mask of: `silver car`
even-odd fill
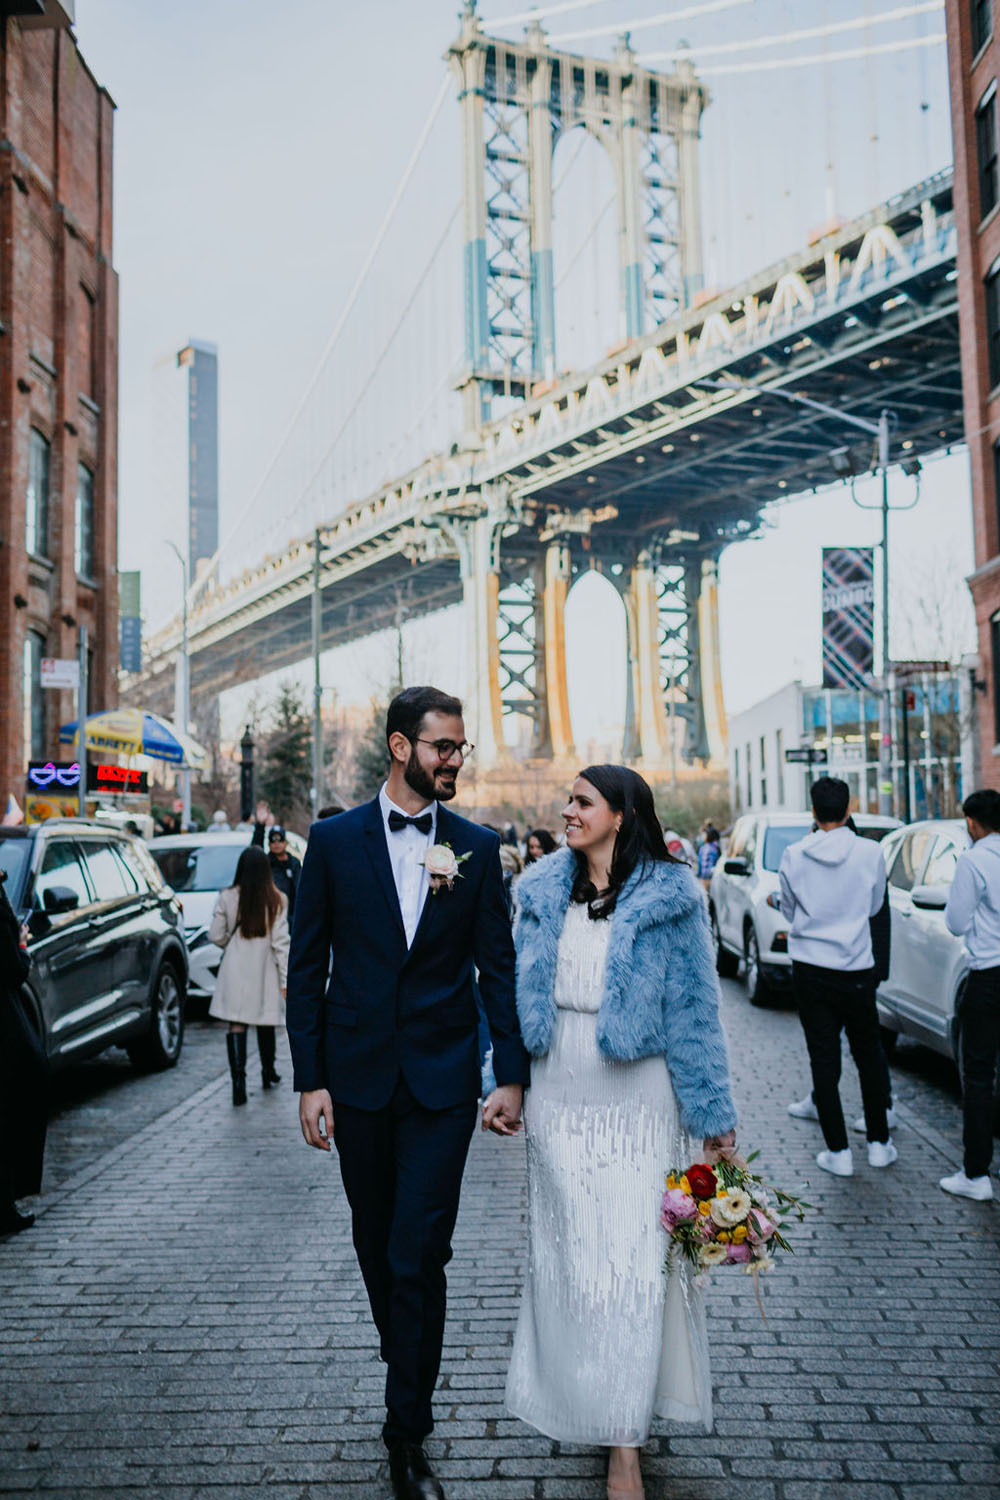
[[[887,836],[882,846],[886,862],[891,913],[892,943],[890,974],[877,993],[884,1039],[890,1047],[901,1032],[957,1060],[959,1053],[959,1002],[969,969],[969,960],[963,939],[954,937],[945,926],[944,910],[959,855],[970,846],[964,820],[928,820],[911,824]]]

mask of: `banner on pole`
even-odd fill
[[[138,672],[142,668],[141,585],[140,571],[120,571],[119,577],[120,659],[120,665],[123,671]]]
[[[854,689],[871,688],[874,660],[874,548],[824,548],[822,554],[823,585],[822,592],[823,688]]]

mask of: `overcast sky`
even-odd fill
[[[171,357],[191,337],[214,341],[220,350],[222,528],[254,551],[264,510],[273,535],[286,521],[270,499],[251,504],[339,316],[447,69],[441,57],[457,32],[457,0],[268,0],[78,0],[76,33],[84,56],[116,101],[115,262],[121,278],[120,566],[142,568],[146,619],[155,625],[179,602],[180,570],[162,540],[185,542],[183,388]],[[718,69],[932,38],[944,30],[943,11],[896,0],[717,0],[701,15],[632,30],[639,55],[689,42],[713,97],[704,119],[702,160],[706,280],[722,287],[799,248],[832,209],[847,218],[950,163],[945,49],[941,44],[753,74]],[[729,549],[722,562],[722,647],[727,706],[736,711],[797,676],[815,682],[820,673],[820,547],[873,542],[878,523],[840,490],[775,509],[764,539]],[[939,646],[921,620],[928,591],[947,597],[955,635],[970,634],[960,576],[972,566],[967,463],[963,453],[928,466],[919,505],[893,522],[894,652],[935,655]],[[620,716],[623,689],[621,616],[599,579],[587,579],[570,600],[571,689],[578,741],[603,735]],[[381,338],[382,312],[413,272],[404,237],[437,227],[457,200],[457,105],[448,98],[422,164],[421,211],[376,263],[357,322],[373,345]],[[323,680],[347,703],[381,692],[393,668],[390,642],[327,656]],[[691,0],[602,0],[547,19],[552,36],[691,10]],[[440,615],[407,631],[407,674],[453,680],[460,666],[451,621]],[[575,295],[580,315],[563,333],[563,355],[583,357],[609,307],[600,229],[587,251],[594,301]],[[451,237],[439,256],[439,321],[450,329],[460,312],[461,270]],[[604,201],[601,163],[574,170],[572,226]],[[567,50],[610,52],[615,41],[608,35],[566,38]],[[861,31],[847,23],[903,7],[913,14]],[[488,21],[514,13],[513,4],[480,5]],[[226,724],[238,722],[246,695],[225,702]],[[821,38],[766,42],[814,27],[828,31]],[[389,391],[379,423],[391,427],[396,403]],[[425,373],[416,367],[400,376],[417,389]],[[895,498],[909,500],[913,486],[899,478]],[[761,48],[722,51],[764,39]]]

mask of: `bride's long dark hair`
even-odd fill
[[[680,863],[668,851],[657,815],[652,792],[648,784],[638,773],[622,764],[591,765],[578,773],[579,778],[586,780],[604,799],[615,813],[622,813],[622,821],[615,842],[607,890],[599,892],[590,879],[586,855],[576,850],[577,871],[571,895],[572,902],[587,903],[591,919],[607,918],[614,911],[620,891],[635,870],[645,868],[655,862]]]

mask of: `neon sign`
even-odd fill
[[[69,763],[31,762],[28,768],[28,780],[30,785],[41,790],[48,789],[55,785],[67,788],[78,787],[80,779],[80,766],[78,762]]]

